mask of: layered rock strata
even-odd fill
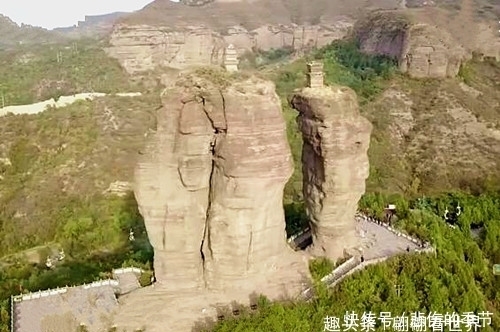
[[[363,52],[374,55],[385,55],[396,60],[401,71],[407,73],[411,77],[420,78],[429,77],[434,78],[455,77],[458,73],[461,64],[472,56],[447,32],[435,26],[421,23],[415,23],[411,17],[400,13],[382,11],[373,13],[358,22],[354,29],[355,36]]]
[[[203,65],[223,65],[224,51],[227,45],[233,44],[240,56],[246,52],[258,49],[265,51],[282,48],[291,48],[298,51],[306,51],[315,47],[321,47],[337,39],[344,37],[352,25],[349,21],[338,21],[338,22],[323,26],[300,26],[292,24],[275,26],[267,25],[250,30],[240,26],[233,26],[226,28],[224,32],[220,33],[213,29],[202,26],[193,26],[172,28],[164,26],[134,25],[117,25],[110,39],[111,46],[106,49],[108,55],[117,59],[129,73],[137,73],[163,67],[168,67],[180,69]]]
[[[372,124],[360,115],[356,94],[349,88],[334,86],[335,87],[306,88],[294,95],[290,100],[291,106],[299,112],[297,120],[303,136],[303,150],[302,154],[303,172],[303,189],[307,213],[310,219],[313,236],[313,252],[318,255],[325,255],[332,258],[342,257],[346,250],[352,249],[357,243],[354,217],[358,202],[365,190],[365,181],[369,174],[369,164],[367,152],[369,147]]]
[[[137,169],[135,193],[140,211],[144,218],[149,238],[155,250],[154,266],[159,288],[173,292],[193,290],[223,292],[235,289],[265,292],[269,284],[277,285],[294,278],[299,282],[301,277],[294,271],[292,251],[287,247],[282,199],[284,186],[292,173],[293,167],[290,150],[286,138],[280,102],[272,83],[254,78],[238,81],[214,84],[210,80],[194,75],[180,77],[175,86],[164,92],[163,99],[164,108],[159,112],[157,132],[144,153]],[[289,269],[287,276],[278,272]],[[266,284],[254,282],[267,279]]]

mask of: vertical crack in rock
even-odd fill
[[[226,102],[223,94],[221,92],[222,108],[222,113],[225,126],[225,127],[223,131],[224,134],[227,133],[227,126],[228,120],[227,122],[226,107]]]
[[[209,223],[210,217],[210,211],[212,203],[212,181],[214,170],[214,161],[212,156],[211,169],[209,179],[209,185],[210,183],[208,202],[206,210],[205,221],[202,241],[201,242],[200,250],[202,261],[203,276],[203,281],[206,289],[208,286],[207,270],[206,261],[206,257],[204,252],[205,248],[204,248],[206,243],[206,248],[210,254],[210,258],[213,258],[213,256],[210,239],[210,227]],[[211,147],[212,155],[213,156],[215,149],[215,141]]]
[[[208,288],[208,284],[206,260],[207,259],[206,254],[208,254],[211,260],[213,257],[213,253],[211,243],[210,216],[210,211],[212,207],[213,197],[213,178],[215,167],[216,147],[219,136],[226,134],[227,124],[225,114],[224,100],[223,95],[220,91],[217,91],[217,97],[220,97],[222,102],[221,109],[217,109],[216,106],[210,105],[210,101],[207,97],[201,96],[201,101],[203,105],[203,110],[209,121],[214,131],[214,134],[210,143],[211,165],[209,180],[208,203],[206,209],[205,221],[202,242],[201,240],[200,252],[202,260],[203,277],[205,288]],[[218,119],[217,113],[222,111],[223,119]]]
[[[248,247],[247,254],[247,271],[251,270],[250,269],[250,254],[252,251],[253,232],[252,230],[251,230],[250,229],[250,234]]]
[[[151,138],[145,155],[141,158],[135,171],[136,181],[134,190],[154,252],[155,276],[167,296],[198,296],[198,290],[204,292],[201,301],[227,302],[237,299],[241,302],[256,290],[272,299],[282,297],[285,285],[287,292],[298,292],[301,287],[300,276],[307,271],[307,265],[287,246],[283,206],[283,188],[293,172],[290,148],[286,140],[286,128],[279,99],[273,83],[255,77],[231,81],[227,87],[196,73],[182,76],[162,94],[163,109],[158,112],[158,130]],[[171,310],[172,320],[180,318],[174,309],[161,307],[162,311]]]

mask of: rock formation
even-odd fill
[[[355,36],[363,52],[370,54],[389,56],[398,61],[400,70],[407,73],[412,77],[418,78],[429,77],[436,78],[453,77],[457,75],[461,64],[471,56],[449,33],[444,30],[428,24],[416,23],[407,15],[393,12],[374,12],[358,22],[354,28]]]
[[[454,76],[458,70],[460,63],[469,56],[459,44],[465,45],[471,50],[478,50],[486,55],[500,57],[500,43],[497,39],[497,28],[488,20],[465,21],[459,17],[460,24],[451,23],[448,13],[435,8],[423,11],[418,9],[393,10],[405,5],[398,0],[354,0],[188,0],[177,2],[156,0],[142,9],[123,18],[116,25],[110,39],[109,55],[117,59],[130,74],[167,66],[179,69],[188,68],[193,65],[223,65],[224,45],[233,44],[240,56],[249,51],[289,48],[301,53],[316,47],[321,47],[346,36],[356,20],[364,15],[368,10],[379,9],[391,10],[370,15],[357,24],[358,38],[366,52],[394,56],[399,62],[402,70],[416,77],[435,77]],[[473,27],[477,33],[469,33]],[[475,42],[468,43],[469,38]]]
[[[249,51],[259,50],[268,51],[272,49],[289,48],[302,52],[329,44],[333,40],[340,39],[347,35],[354,22],[352,15],[359,15],[359,8],[367,5],[366,0],[352,0],[347,4],[342,0],[214,0],[187,0],[180,3],[156,0],[143,9],[124,18],[116,25],[110,39],[110,46],[107,50],[109,55],[119,60],[123,67],[130,73],[146,71],[167,66],[172,68],[181,69],[202,65],[223,65],[224,46],[232,43],[240,56]],[[373,0],[369,3],[376,8],[393,8],[400,0],[388,0],[378,4]]]
[[[159,287],[172,292],[195,289],[222,292],[235,289],[265,292],[268,286],[282,284],[283,278],[300,282],[300,276],[292,270],[293,253],[287,245],[282,201],[284,185],[292,174],[293,167],[290,150],[286,138],[280,102],[272,83],[254,78],[235,82],[222,80],[217,83],[198,75],[181,76],[174,87],[165,91],[163,97],[164,108],[158,113],[158,130],[137,167],[135,192],[140,211],[144,218],[149,238],[155,250],[154,267]],[[224,75],[217,71],[209,74],[213,78]],[[285,278],[279,271],[285,269]]]
[[[367,151],[369,147],[372,124],[359,114],[356,94],[350,88],[333,86],[329,87],[305,88],[291,98],[290,105],[300,113],[297,119],[303,138],[302,166],[303,170],[303,189],[307,213],[310,219],[313,236],[313,253],[333,258],[342,257],[346,251],[352,249],[357,243],[354,217],[358,202],[365,190],[365,181],[369,174],[369,165]]]
[[[346,35],[352,24],[344,21],[326,26],[279,26],[267,25],[251,30],[238,26],[227,27],[222,34],[205,26],[196,26],[173,28],[163,26],[135,25],[117,25],[110,39],[111,46],[106,50],[108,55],[119,60],[123,67],[130,73],[134,73],[152,70],[164,66],[179,69],[202,65],[223,65],[225,45],[230,44],[234,45],[239,55],[257,49],[265,51],[281,48],[290,48],[303,51],[316,47],[324,46],[336,39],[340,39]]]

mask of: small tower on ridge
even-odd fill
[[[225,51],[224,58],[224,66],[227,71],[232,72],[238,71],[238,67],[239,61],[238,62],[237,52],[235,48],[231,43],[226,49]]]
[[[313,88],[321,88],[325,85],[324,84],[323,63],[318,61],[313,61],[307,64],[308,70],[307,76],[308,78],[308,87]]]

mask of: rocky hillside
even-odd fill
[[[434,0],[430,1],[426,0],[406,0],[406,8],[425,8],[434,7],[441,8],[448,11],[455,13],[459,12],[464,6],[462,0]],[[500,3],[495,0],[477,0],[473,2],[475,2],[476,6],[475,11],[477,14],[486,18],[497,19],[500,15]]]
[[[441,30],[448,31],[453,37],[453,38],[470,51],[476,51],[489,56],[495,57],[500,61],[500,40],[498,31],[499,27],[498,21],[500,16],[500,3],[495,0],[453,0],[447,1],[434,1],[440,6],[436,7],[422,7],[413,9],[407,12],[417,21],[436,27]],[[451,4],[451,6],[445,4]]]
[[[79,21],[78,24],[72,27],[58,28],[53,30],[67,37],[76,38],[86,37],[93,38],[100,38],[109,35],[113,28],[115,23],[121,18],[122,18],[129,13],[119,12],[112,13],[103,15],[85,16],[84,21]]]
[[[469,51],[478,50],[487,55],[500,58],[500,39],[497,32],[497,19],[485,11],[496,10],[497,5],[490,5],[483,1],[478,3],[471,0],[438,2],[433,6],[421,6],[414,2],[407,3],[408,7],[396,0],[349,1],[303,0],[290,0],[190,1],[177,3],[167,0],[157,0],[139,11],[122,19],[115,28],[110,40],[112,46],[108,50],[108,54],[118,59],[128,72],[138,72],[163,67],[185,68],[194,65],[221,64],[225,45],[234,44],[241,55],[248,51],[290,48],[296,51],[305,51],[326,45],[333,40],[344,37],[356,19],[373,9],[402,10],[414,23],[411,30],[423,38],[415,43],[438,45],[438,53],[443,53],[443,48],[458,53],[448,56],[446,61],[450,63],[450,72],[456,73],[462,55],[461,44]],[[419,27],[420,22],[427,25],[423,28]],[[454,4],[451,8],[447,3]]]
[[[408,73],[410,77],[430,77],[439,78],[456,76],[462,63],[471,58],[470,53],[453,38],[447,31],[428,24],[423,24],[403,13],[388,11],[373,12],[357,22],[354,28],[354,35],[362,51],[368,54],[387,56],[397,60],[400,71],[404,73]]]
[[[60,41],[64,38],[60,35],[49,31],[45,29],[23,24],[20,26],[4,15],[0,14],[0,48],[5,47],[22,44],[27,44],[50,43]]]
[[[173,2],[168,0],[155,0],[146,7],[122,20],[123,24],[132,25],[148,24],[149,25],[176,28],[180,28],[192,25],[203,25],[208,26],[219,32],[223,32],[230,26],[241,26],[248,30],[253,30],[265,25],[312,24],[318,24],[329,21],[333,18],[345,15],[353,15],[371,8],[398,8],[398,0],[371,0],[367,1],[355,0],[348,3],[340,0],[311,0],[307,1],[301,0],[225,0],[205,1],[203,6],[191,6],[187,4]]]
[[[370,160],[373,165],[369,183],[369,190],[381,189],[398,190],[413,194],[424,191],[430,193],[456,188],[480,192],[486,187],[498,186],[500,178],[500,97],[498,93],[500,78],[500,66],[497,62],[490,60],[483,62],[476,60],[463,66],[457,79],[439,80],[419,80],[397,79],[374,101],[365,105],[364,112],[377,129],[372,137]]]
[[[287,47],[304,52],[312,48],[324,46],[333,40],[344,37],[354,21],[351,19],[365,9],[374,8],[396,8],[399,1],[394,0],[374,1],[368,2],[359,0],[351,1],[347,4],[343,1],[316,0],[312,1],[296,0],[273,1],[269,0],[247,1],[215,1],[199,6],[192,6],[181,3],[176,3],[166,0],[157,0],[143,9],[123,19],[115,29],[110,41],[112,46],[108,51],[111,56],[116,57],[129,72],[149,70],[163,66],[183,68],[193,65],[221,64],[225,46],[233,43],[240,54],[253,50],[267,50]]]

